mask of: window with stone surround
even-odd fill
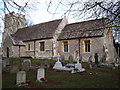
[[[28,44],[28,50],[30,50],[30,44]]]
[[[84,40],[84,52],[90,52],[90,40],[86,40],[85,42]]]
[[[68,52],[68,41],[64,41],[66,42],[63,42],[63,50],[64,52]]]
[[[40,42],[40,49],[39,47],[40,51],[45,51],[45,42]]]

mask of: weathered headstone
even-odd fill
[[[10,73],[17,73],[19,70],[20,69],[18,65],[13,65],[10,70]]]
[[[11,64],[9,63],[9,59],[5,59],[7,65]]]
[[[94,56],[95,60],[95,64],[98,68],[99,61],[98,63],[98,54],[96,52]]]
[[[73,67],[74,66],[73,61],[73,56],[71,54],[68,59],[69,59],[69,63],[65,66],[68,66]]]
[[[30,70],[31,69],[35,69],[39,67],[37,64],[31,64]]]
[[[31,67],[31,60],[29,59],[27,59],[22,62],[29,62]]]
[[[6,61],[2,60],[2,65],[4,69],[6,66]]]
[[[76,72],[81,72],[85,71],[84,67],[83,69],[81,63],[79,63],[80,57],[79,59],[79,54],[77,57],[77,64],[75,64],[75,68],[79,70]]]
[[[22,65],[22,71],[27,71],[25,72],[29,71],[30,67],[30,62],[23,62]]]
[[[69,57],[69,64],[72,64],[73,62],[73,56],[71,54]]]
[[[45,68],[49,68],[48,59],[45,59],[44,62],[44,66]]]
[[[45,70],[42,66],[39,70],[38,68],[37,75],[37,81],[41,81],[41,78],[45,78]]]
[[[92,66],[92,55],[91,55],[88,60],[89,64],[89,67],[91,70]]]
[[[3,69],[4,67],[5,69],[6,65],[9,65],[9,59],[4,59],[6,60],[2,60]]]
[[[65,60],[65,56],[63,54],[61,57],[62,64],[64,65]]]
[[[19,57],[17,60],[18,63],[21,63],[21,59]]]
[[[16,83],[18,85],[22,83],[26,83],[26,72],[24,71],[19,71],[18,73],[17,71]]]

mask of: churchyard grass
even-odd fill
[[[25,80],[30,80],[30,84],[29,87],[32,88],[118,88],[119,83],[119,79],[120,71],[117,70],[120,70],[120,67],[116,68],[117,69],[112,69],[112,67],[107,67],[103,66],[96,68],[94,65],[92,69],[89,69],[89,64],[87,63],[82,63],[82,65],[86,70],[86,72],[71,74],[71,72],[67,71],[53,70],[52,67],[45,69],[45,79],[46,77],[47,81],[42,83],[36,81],[37,79],[37,69],[32,69],[27,72],[26,73],[27,79]],[[2,84],[3,88],[22,88],[16,86],[16,74],[11,74],[8,72],[3,72],[2,75]],[[40,63],[43,63],[43,60],[37,59],[33,59],[32,62],[32,64],[36,64],[40,65]],[[48,64],[49,63],[53,64],[57,61],[55,60],[48,60]],[[65,64],[69,62],[67,61],[65,61]],[[13,59],[10,59],[10,63],[12,60]],[[91,76],[90,73],[93,73]],[[13,60],[15,60],[14,58]]]

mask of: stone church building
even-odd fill
[[[113,40],[112,31],[109,25],[107,25],[108,21],[109,20],[105,18],[103,19],[98,19],[81,22],[79,22],[68,24],[67,18],[60,19],[47,22],[34,25],[26,27],[25,24],[25,16],[20,14],[11,13],[5,15],[5,22],[3,35],[2,40],[3,38],[2,47],[3,53],[3,57],[28,57],[39,58],[43,59],[46,58],[50,59],[54,59],[56,58],[58,53],[61,55],[64,55],[66,60],[68,60],[68,58],[71,54],[74,58],[75,61],[76,59],[79,54],[82,55],[82,61],[88,61],[89,57],[92,55],[94,62],[94,54],[98,52],[99,60],[104,56],[105,53],[106,57],[106,61],[110,62],[114,61],[114,59],[116,56],[116,52],[113,44]]]

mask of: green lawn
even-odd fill
[[[46,69],[46,72],[45,77],[47,80],[47,82],[39,83],[41,82],[36,82],[37,76],[37,69],[33,69],[26,73],[27,75],[27,80],[29,79],[31,82],[29,86],[29,87],[34,88],[118,88],[119,77],[117,76],[120,76],[120,70],[119,72],[120,68],[113,69],[110,67],[106,67],[102,66],[98,68],[94,67],[91,69],[88,68],[88,63],[82,63],[83,66],[86,70],[86,72],[80,73],[71,74],[69,71],[65,71],[53,70],[52,67]],[[3,84],[3,88],[20,88],[22,87],[18,87],[14,84],[16,84],[16,74],[11,74],[7,72],[3,72],[2,77],[3,81],[2,86]],[[43,60],[37,59],[33,59],[32,62],[33,65],[34,63],[40,65],[40,63],[43,63]],[[53,60],[48,60],[49,63],[53,65],[57,61]],[[89,75],[89,73],[93,73],[93,75]],[[16,59],[11,59],[11,61],[14,60]],[[68,62],[67,60],[66,63]]]

